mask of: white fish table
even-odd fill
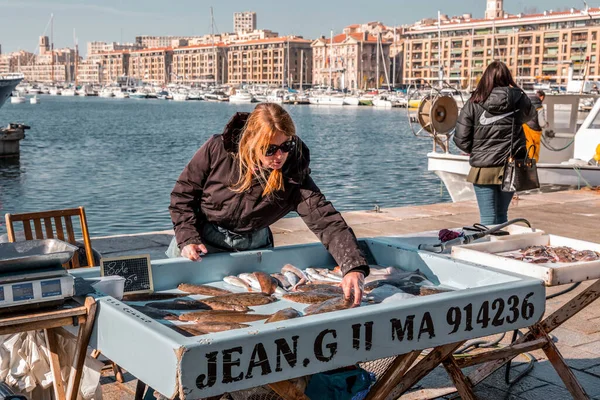
[[[262,321],[252,322],[250,327],[193,337],[185,337],[167,326],[168,322],[155,320],[109,296],[99,297],[97,318],[90,345],[168,398],[197,399],[274,383],[371,360],[405,354],[530,326],[540,320],[545,310],[545,288],[542,281],[509,273],[482,268],[474,264],[401,248],[379,239],[367,239],[360,241],[371,264],[400,267],[405,270],[420,270],[430,281],[454,291],[390,303],[372,305],[267,324]],[[224,285],[222,279],[226,276],[255,271],[279,272],[282,266],[289,263],[303,269],[309,267],[333,267],[337,264],[320,243],[276,248],[271,250],[208,255],[199,263],[180,259],[152,261],[152,274],[155,291],[173,291],[181,283]],[[306,306],[280,300],[254,309],[264,315],[290,306],[302,310]],[[90,277],[98,273],[97,269],[73,270],[74,275]],[[490,318],[476,318],[482,312]]]

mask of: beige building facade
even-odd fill
[[[573,68],[576,78],[586,77],[592,80],[600,80],[600,59],[598,37],[600,33],[600,8],[585,9],[525,15],[508,15],[501,10],[501,19],[473,19],[469,16],[445,19],[438,28],[438,23],[416,24],[405,31],[404,41],[405,49],[404,81],[420,84],[438,82],[442,70],[444,81],[456,87],[473,89],[489,63],[496,59],[505,62],[520,85],[530,85],[541,83],[565,85],[569,78],[569,68]]]
[[[116,82],[121,78],[121,80],[129,74],[129,63],[130,55],[128,51],[114,51],[114,52],[95,54],[87,57],[87,61],[98,65],[98,79],[97,83],[104,84],[108,84]]]
[[[245,83],[264,84],[288,86],[294,88],[310,84],[312,73],[312,54],[311,41],[296,37],[280,37],[228,44],[228,80],[230,84],[240,84]]]
[[[142,45],[137,43],[128,43],[106,42],[102,42],[97,41],[93,42],[87,42],[87,56],[103,53],[107,53],[116,51],[131,50],[139,50],[143,49]]]
[[[74,71],[69,69],[65,64],[57,64],[53,65],[49,64],[36,64],[38,63],[20,67],[20,72],[24,74],[25,80],[35,82],[49,83],[58,82],[62,83],[70,81]]]
[[[221,43],[213,45],[211,44],[203,44],[177,48],[172,50],[172,67],[171,82],[185,84],[202,84],[223,83],[227,82],[227,47]]]
[[[77,70],[77,82],[83,84],[97,84],[101,82],[101,66],[99,62],[95,60],[89,58],[78,63]]]
[[[234,13],[233,22],[234,33],[243,32],[249,32],[253,31],[257,29],[257,19],[256,12],[238,12]]]
[[[383,87],[387,87],[388,82],[391,86],[390,55],[391,42],[383,39],[379,33],[379,38],[366,32],[356,32],[354,33],[343,33],[330,38],[321,37],[312,43],[313,53],[313,85],[319,85],[330,86],[337,89],[348,89],[352,90]]]
[[[158,85],[163,85],[170,82],[171,68],[173,53],[172,48],[154,48],[137,51],[133,51],[129,53],[129,75],[131,78]]]

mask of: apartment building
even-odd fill
[[[129,77],[135,79],[154,84],[161,85],[169,83],[171,78],[171,68],[173,53],[173,49],[169,47],[165,48],[154,48],[129,52]]]
[[[227,82],[227,47],[222,43],[218,43],[214,45],[210,44],[201,44],[176,48],[172,52],[172,67],[171,82],[186,84],[202,84],[223,83]]]
[[[129,43],[105,42],[96,41],[92,42],[87,42],[87,54],[88,56],[96,54],[114,52],[114,51],[131,50],[139,50],[144,49],[142,45],[138,43]]]
[[[311,41],[298,37],[290,36],[247,41],[228,44],[228,82],[232,84],[251,83],[261,84],[284,85],[291,87],[298,87],[310,84],[313,70]]]
[[[128,51],[123,50],[119,51],[116,51],[105,53],[89,55],[87,60],[88,62],[97,64],[99,69],[98,74],[98,79],[97,83],[104,84],[110,84],[118,81],[120,77],[128,76],[129,71],[129,63],[130,55]]]
[[[404,37],[405,54],[404,81],[420,84],[436,82],[442,72],[444,81],[461,88],[474,88],[486,67],[492,60],[500,60],[506,63],[520,85],[528,86],[537,83],[553,83],[565,85],[569,78],[569,68],[573,67],[576,78],[585,75],[592,80],[600,80],[600,57],[598,45],[598,37],[600,30],[600,8],[588,8],[584,10],[551,11],[535,14],[509,15],[502,10],[502,0],[487,0],[486,19],[473,19],[469,14],[450,18],[443,16],[438,20],[425,20],[406,29]]]
[[[257,17],[255,12],[249,12],[238,12],[234,13],[233,22],[234,33],[245,32],[249,32],[253,31],[257,29]]]
[[[322,37],[312,42],[313,53],[313,85],[320,85],[331,86],[338,89],[362,89],[380,87],[391,83],[390,74],[390,50],[391,42],[383,39],[379,33],[378,37],[366,32],[356,32],[352,33],[344,33],[328,38]]]
[[[33,63],[36,57],[35,54],[21,50],[20,51],[9,53],[4,54],[0,54],[0,74],[7,73],[20,72],[20,66],[25,66]]]
[[[25,80],[30,81],[47,83],[58,82],[70,82],[74,76],[73,66],[68,66],[64,64],[30,64],[32,65],[20,66],[19,71],[25,75]]]
[[[83,84],[96,84],[101,82],[101,64],[96,60],[90,59],[86,59],[78,63],[77,68],[77,82]]]
[[[141,36],[135,36],[135,43],[143,48],[163,48],[172,47],[173,43],[178,43],[182,45],[187,45],[188,42],[202,38],[202,36],[152,36],[145,35]]]

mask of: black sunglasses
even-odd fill
[[[278,146],[279,145],[269,145],[265,153],[265,156],[272,156],[276,154],[278,150],[280,150],[284,153],[288,153],[294,149],[296,145],[296,143],[294,140],[290,140],[285,142]]]

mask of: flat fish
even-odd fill
[[[353,305],[353,300],[347,300],[342,297],[336,297],[323,302],[317,304],[313,304],[307,307],[304,311],[306,316],[313,315],[335,311],[340,310],[351,308]]]
[[[151,293],[125,294],[122,299],[122,301],[131,302],[137,301],[142,302],[153,301],[170,300],[182,297],[188,296],[188,293],[162,293]]]
[[[194,300],[180,300],[165,301],[161,302],[155,302],[147,303],[145,306],[160,310],[207,310],[211,309],[207,304]]]
[[[370,302],[379,303],[383,302],[387,298],[399,293],[406,294],[410,297],[416,297],[407,293],[401,289],[391,285],[383,285],[372,290],[368,295],[367,298]]]
[[[408,299],[416,297],[415,295],[404,292],[399,292],[391,296],[386,298],[381,302],[382,304],[391,303]]]
[[[298,281],[292,288],[293,291],[297,285],[306,283],[309,280],[305,273],[301,270],[290,264],[287,264],[282,267],[281,273],[282,271],[286,277],[289,276],[285,273],[287,272],[291,273],[298,277]]]
[[[174,314],[167,311],[157,309],[146,306],[131,305],[129,306],[149,317],[153,319],[178,320],[178,315]]]
[[[297,293],[298,292],[321,291],[343,294],[343,289],[340,287],[333,284],[316,284],[308,283],[310,284],[301,285],[296,288]]]
[[[584,250],[582,251],[578,251],[574,253],[574,256],[577,261],[595,261],[600,259],[600,253],[590,250]]]
[[[248,306],[237,304],[232,304],[224,303],[216,301],[211,301],[210,304],[206,304],[209,306],[210,310],[227,311],[247,312],[251,310],[247,307]]]
[[[234,322],[205,322],[201,323],[195,323],[191,325],[195,329],[209,333],[220,332],[229,330],[238,329],[249,327],[250,326],[246,324],[242,324]],[[179,325],[179,327],[183,327],[187,325]]]
[[[295,309],[290,307],[291,308],[286,308],[278,311],[266,320],[265,323],[269,323],[276,322],[284,320],[292,319],[301,317],[302,315],[299,311]]]
[[[247,306],[255,306],[268,304],[273,302],[277,299],[263,293],[237,293],[233,294],[211,297],[212,298],[202,299],[202,303],[203,302],[209,305],[213,303],[220,303],[240,305]]]
[[[300,279],[300,278],[293,273],[288,271],[286,272],[282,272],[282,273],[286,279],[290,282],[291,286],[290,288],[294,287],[295,285],[299,283]]]
[[[233,322],[237,323],[250,322],[259,320],[268,319],[272,315],[255,314],[251,314],[243,312],[221,311],[201,311],[199,312],[186,313],[179,316],[180,321],[212,322]]]
[[[278,287],[277,282],[272,276],[261,271],[253,272],[254,277],[256,278],[259,283],[261,292],[270,295],[274,293],[276,288]]]
[[[197,327],[190,325],[169,325],[169,327],[177,332],[182,335],[188,337],[206,335],[208,332],[200,329]]]
[[[282,296],[282,298],[291,301],[299,303],[308,304],[312,304],[321,303],[325,301],[333,298],[340,297],[340,294],[331,292],[323,291],[311,291],[307,292],[303,292],[289,293]]]
[[[424,296],[436,294],[450,292],[454,290],[450,289],[431,286],[419,286],[419,294],[420,296]]]
[[[183,283],[178,286],[178,290],[189,293],[198,295],[215,296],[233,293],[230,291],[226,290],[206,285],[198,285]]]
[[[257,291],[261,291],[260,283],[259,282],[255,275],[251,273],[242,273],[238,275],[238,279],[239,278],[248,284],[252,289]]]
[[[252,290],[251,286],[243,280],[236,276],[228,276],[224,278],[223,279],[226,284],[228,284],[237,287],[243,288],[245,289],[249,292],[253,291]]]
[[[279,286],[284,289],[289,289],[292,285],[284,275],[280,273],[274,273],[270,275],[277,280]]]

